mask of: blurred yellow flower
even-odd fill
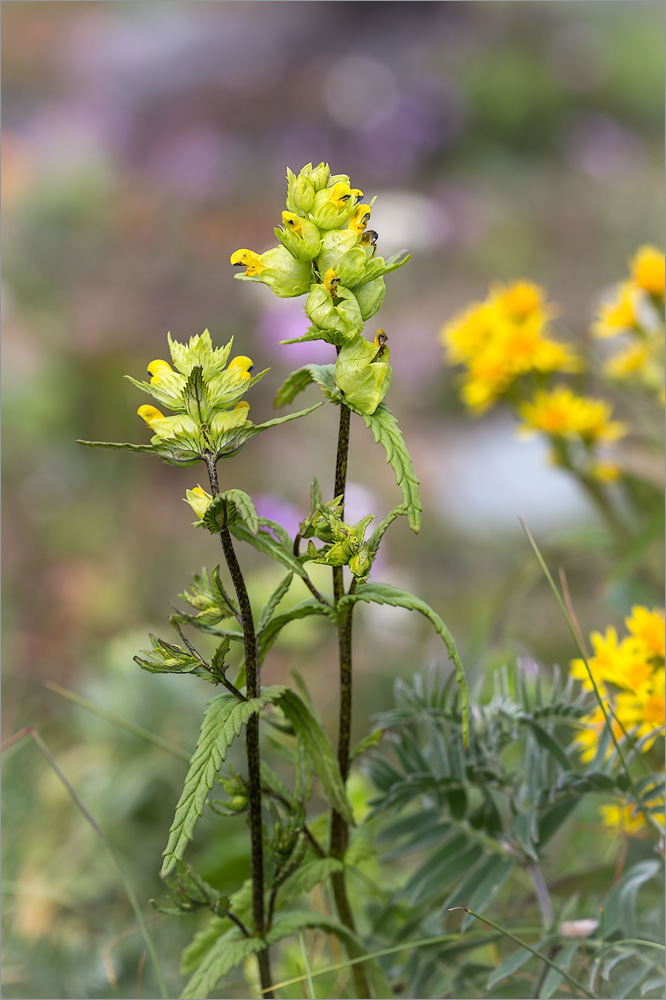
[[[618,285],[613,299],[607,302],[602,302],[599,307],[597,320],[592,327],[593,335],[599,338],[612,337],[629,330],[635,330],[638,326],[639,290],[633,281],[625,281]]]
[[[611,404],[602,399],[580,396],[563,386],[557,386],[551,390],[538,390],[533,399],[518,406],[518,412],[524,422],[522,428],[524,432],[541,432],[551,437],[568,438],[581,437],[586,443],[607,442],[615,441],[626,434],[626,427],[620,422],[610,420],[612,409]]]
[[[645,817],[639,808],[633,803],[628,803],[623,805],[607,805],[599,808],[603,824],[609,828],[609,832],[619,835],[633,836],[642,833],[646,826]],[[659,805],[663,806],[664,798],[657,798],[645,803],[647,808]],[[655,819],[664,826],[664,817],[663,812],[654,812]]]
[[[464,364],[466,368],[461,393],[463,400],[472,411],[480,415],[508,391],[517,378],[530,372],[580,371],[580,360],[570,345],[557,342],[548,335],[548,323],[558,310],[547,302],[545,290],[533,283],[522,280],[508,285],[495,285],[486,299],[462,311],[442,328],[440,338],[446,348],[448,361],[452,364]]]
[[[640,248],[630,262],[630,272],[636,284],[649,294],[663,301],[665,296],[666,266],[664,254],[654,246],[646,245]]]
[[[613,732],[619,741],[628,733],[640,741],[642,751],[648,751],[664,730],[665,705],[664,652],[664,612],[660,609],[650,610],[637,604],[625,621],[629,634],[619,640],[617,630],[612,626],[607,627],[605,633],[593,632],[590,637],[594,654],[588,658],[588,665],[612,720]],[[605,720],[598,704],[583,720],[587,727],[578,737],[576,742],[582,751],[581,760],[588,761],[594,758]],[[574,678],[580,680],[584,689],[591,691],[593,687],[588,671],[582,658],[571,661],[570,672]],[[609,694],[608,684],[617,690],[615,694]]]

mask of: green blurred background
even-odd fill
[[[270,419],[274,392],[289,371],[308,360],[330,361],[327,345],[278,346],[307,328],[301,300],[276,300],[266,287],[234,282],[228,256],[237,248],[267,249],[284,204],[286,167],[324,160],[378,201],[372,217],[383,254],[408,246],[414,259],[390,279],[379,321],[389,334],[394,374],[390,397],[422,481],[425,516],[418,538],[400,523],[388,535],[374,577],[417,591],[446,619],[473,677],[502,662],[566,663],[574,651],[517,523],[522,515],[552,559],[564,565],[584,631],[621,619],[636,591],[604,583],[614,559],[591,511],[564,474],[548,467],[540,444],[516,441],[511,417],[500,410],[472,423],[463,413],[437,336],[443,323],[496,279],[529,278],[547,286],[568,330],[584,340],[600,289],[624,276],[627,259],[642,242],[663,243],[664,2],[645,2],[152,2],[122,2],[13,2],[2,5],[2,134],[4,486],[4,734],[36,726],[119,852],[142,900],[161,892],[157,868],[185,766],[56,696],[43,682],[56,681],[190,750],[209,689],[194,679],[149,677],[131,661],[152,630],[167,637],[170,605],[200,567],[220,561],[211,537],[191,530],[192,515],[181,499],[204,472],[174,469],[147,457],[81,450],[74,439],[148,440],[135,409],[145,400],[121,376],[143,377],[147,362],[166,355],[166,332],[182,340],[208,327],[218,345],[234,335],[236,351],[273,370],[251,394],[253,420]],[[100,845],[36,750],[28,745],[10,750],[5,765],[5,997],[114,997],[134,994],[142,945],[124,895]],[[331,493],[337,416],[329,408],[259,438],[220,469],[222,483],[250,491],[262,513],[282,520],[291,532],[306,511],[312,474]],[[356,729],[362,736],[368,715],[389,706],[393,680],[442,660],[438,641],[407,614],[381,607],[358,614]],[[320,622],[287,631],[264,669],[267,682],[280,683],[298,666],[332,729],[336,683],[335,642]],[[360,421],[352,426],[349,516],[383,515],[399,498],[391,471]],[[208,818],[191,853],[212,878],[239,884],[246,868],[244,821]],[[174,993],[178,991],[178,953],[194,925],[160,918],[154,928]],[[280,575],[252,551],[240,553],[258,604]],[[146,968],[143,995],[155,987]]]

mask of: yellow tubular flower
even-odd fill
[[[232,408],[235,410],[247,409],[249,412],[250,406],[249,402],[244,401],[240,401]]]
[[[235,266],[243,266],[246,268],[245,273],[248,276],[256,276],[267,266],[261,262],[260,255],[253,251],[246,249],[239,249],[232,254],[230,258],[230,263]]]
[[[355,204],[359,203],[363,197],[364,192],[359,189],[351,189],[351,192],[355,200]]]
[[[151,428],[154,421],[165,419],[161,411],[152,405],[147,404],[139,407],[137,413],[146,423]]]
[[[362,204],[357,206],[348,227],[359,234],[363,233],[367,226],[371,214],[370,205]]]
[[[334,269],[329,267],[324,276],[324,285],[329,294],[333,297],[336,293],[338,285],[340,281]]]
[[[665,289],[666,267],[664,254],[655,247],[647,245],[640,248],[630,262],[630,271],[635,282],[640,288],[663,301],[665,296]]]
[[[302,223],[300,218],[296,215],[287,211],[282,211],[282,219],[285,226],[289,229],[298,234],[302,231]],[[232,262],[233,264],[233,257]]]
[[[239,368],[241,372],[233,372],[235,374],[248,379],[251,378],[250,370],[252,369],[254,363],[248,356],[238,356],[231,359],[227,367],[228,370]]]
[[[154,360],[147,366],[147,370],[151,375],[151,384],[159,384],[160,380],[160,373],[169,373],[174,374],[173,370],[167,362],[162,360]]]
[[[202,519],[205,513],[213,499],[212,495],[208,493],[199,486],[196,486],[194,489],[186,491],[186,496],[185,500],[190,506],[199,519]]]
[[[331,187],[328,200],[334,203],[339,208],[343,208],[354,195],[349,185],[344,182],[337,182]]]

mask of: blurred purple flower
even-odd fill
[[[271,355],[279,358],[286,365],[300,366],[307,363],[324,364],[335,362],[335,352],[332,346],[321,341],[314,341],[291,345],[280,345],[280,341],[305,335],[309,325],[309,321],[303,310],[303,299],[286,299],[274,303],[270,303],[261,316],[259,322],[260,333]]]
[[[307,510],[299,510],[296,506],[273,494],[261,494],[254,497],[256,509],[259,515],[277,522],[281,524],[292,538],[297,534],[300,522],[307,514]]]

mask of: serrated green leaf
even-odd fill
[[[390,524],[400,516],[405,515],[407,512],[404,503],[395,507],[375,528],[367,543],[367,546],[371,553],[376,553],[383,536]]]
[[[174,869],[192,838],[195,825],[203,812],[206,800],[230,745],[251,716],[262,709],[268,702],[264,696],[240,702],[232,694],[222,694],[213,699],[206,710],[195,752],[191,760],[183,791],[177,804],[160,874],[163,879]]]
[[[324,881],[334,873],[344,870],[344,863],[338,859],[328,857],[314,859],[303,864],[286,880],[280,888],[280,905],[284,906],[296,899],[302,894],[311,892],[318,884]]]
[[[414,471],[411,458],[396,419],[390,409],[382,402],[377,407],[373,414],[366,414],[350,406],[349,408],[360,415],[373,434],[375,441],[384,447],[387,457],[387,461],[393,468],[397,483],[403,494],[405,511],[411,528],[416,534],[420,529],[422,507],[419,488],[420,482]]]
[[[243,937],[240,930],[234,926],[217,940],[204,956],[203,960],[190,979],[181,995],[181,1000],[205,1000],[214,989],[219,980],[225,976],[236,966],[249,956],[265,949],[267,943],[260,938],[250,937]]]
[[[325,793],[332,806],[350,825],[354,825],[354,819],[341,776],[339,765],[330,741],[323,728],[321,721],[294,691],[281,686],[263,689],[262,697],[278,706],[291,723],[298,737],[303,741],[313,767],[322,784]]]
[[[410,610],[416,610],[428,619],[445,643],[449,657],[454,664],[456,680],[460,691],[462,718],[462,734],[465,747],[469,747],[469,696],[463,666],[454,641],[444,622],[428,604],[415,596],[386,584],[378,583],[359,584],[355,593],[344,596],[339,602],[339,606],[360,601],[370,603],[385,604]]]
[[[205,927],[198,931],[188,946],[183,950],[180,969],[182,975],[192,975],[200,965],[205,956],[221,936],[232,927],[230,919],[212,915]]]
[[[320,365],[310,364],[292,372],[279,390],[275,397],[274,406],[279,407],[291,401],[312,382],[316,382],[323,389],[327,390],[331,394],[339,396],[335,382],[335,365]]]
[[[289,572],[287,576],[282,579],[268,599],[262,610],[258,619],[256,628],[257,634],[261,633],[273,616],[276,609],[288,591],[293,579],[293,572]]]
[[[256,536],[259,529],[259,520],[256,509],[251,497],[245,492],[239,489],[233,488],[221,494],[227,501],[233,504],[236,510],[237,514],[245,524],[252,535]]]

